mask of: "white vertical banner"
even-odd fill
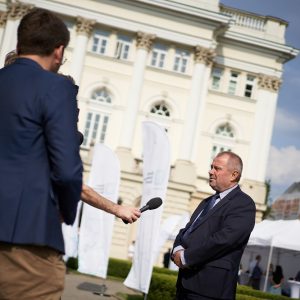
[[[62,230],[64,239],[65,249],[65,254],[63,258],[65,262],[66,261],[67,261],[69,257],[77,257],[78,255],[78,226],[79,220],[80,210],[82,206],[81,200],[78,204],[76,217],[74,222],[73,225],[66,225],[64,222],[62,225]]]
[[[150,121],[145,121],[143,124],[143,193],[141,203],[143,207],[151,198],[160,197],[164,201],[166,194],[170,170],[170,147],[169,140],[164,128]],[[144,212],[139,220],[138,229],[132,267],[124,283],[128,287],[135,289],[147,294],[149,289],[155,256],[155,252],[159,236],[161,217],[163,206],[153,210]]]
[[[80,272],[106,278],[109,256],[109,252],[112,236],[114,216],[103,211],[86,204],[84,204],[81,222],[79,240],[79,272]],[[94,189],[98,193],[116,203],[118,198],[118,191],[120,179],[120,166],[118,158],[112,150],[102,144],[95,145],[90,175],[88,185]]]

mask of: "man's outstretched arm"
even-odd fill
[[[102,196],[90,187],[84,184],[83,183],[81,195],[81,200],[86,203],[94,207],[102,210],[108,213],[110,213],[118,217],[127,222],[132,223],[136,221],[140,216],[141,214],[139,209],[138,208],[130,207],[126,207],[116,204],[113,202]]]

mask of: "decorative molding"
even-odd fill
[[[197,45],[194,49],[194,59],[195,63],[201,63],[206,65],[207,66],[208,66],[212,65],[214,58],[216,55],[215,51],[212,49],[207,48]]]
[[[8,11],[7,18],[11,20],[15,20],[20,19],[34,8],[35,6],[31,4],[27,4],[17,1],[15,2],[10,2],[8,5]]]
[[[148,34],[140,31],[137,32],[136,44],[137,48],[141,48],[146,50],[149,51],[150,51],[154,40],[156,36],[157,35],[152,34]]]
[[[79,34],[84,34],[88,36],[90,36],[93,30],[94,26],[96,23],[96,21],[94,20],[88,19],[78,16],[76,19],[76,32]]]
[[[258,84],[259,88],[267,90],[274,92],[278,92],[279,89],[281,84],[282,80],[277,77],[265,75],[266,74],[259,74],[258,79]]]
[[[6,23],[7,19],[7,12],[0,12],[0,27],[4,27]]]
[[[58,2],[58,1],[53,2],[48,0],[22,0],[24,1],[35,4],[37,7],[44,8],[59,14],[63,12],[65,16],[74,17],[79,15],[85,18],[90,19],[94,19],[97,23],[102,24],[109,27],[116,28],[125,28],[129,31],[133,33],[140,31],[147,32],[151,32],[161,39],[172,41],[177,44],[181,44],[190,46],[194,46],[200,44],[205,47],[210,47],[214,44],[212,40],[208,38],[201,37],[198,35],[190,35],[183,33],[179,31],[174,28],[172,30],[159,26],[159,24],[147,24],[143,22],[139,22],[136,20],[131,20],[123,18],[120,18],[116,16],[108,15],[102,12],[82,9],[82,8],[69,3],[67,4]]]
[[[262,73],[270,76],[281,77],[282,73],[282,71],[270,67],[266,67],[262,65],[254,63],[253,61],[249,62],[240,60],[237,58],[232,58],[221,56],[216,56],[214,62],[215,60],[215,63],[225,67],[242,70],[246,72],[258,74],[258,73]]]

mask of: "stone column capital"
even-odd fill
[[[78,16],[76,19],[76,32],[79,33],[86,34],[84,35],[90,36],[94,27],[94,26],[96,23],[96,21],[94,20],[88,19]]]
[[[4,27],[6,23],[7,19],[7,17],[8,13],[6,12],[2,12],[1,10],[0,15],[0,27]]]
[[[282,82],[283,81],[279,78],[274,76],[270,76],[265,74],[259,74],[258,77],[258,86],[259,88],[274,92],[277,92],[279,89]]]
[[[156,36],[157,35],[152,34],[148,34],[140,31],[138,32],[137,33],[136,44],[137,48],[141,48],[147,50],[149,52],[151,50],[152,44]]]
[[[195,63],[201,63],[206,65],[207,66],[211,66],[213,62],[213,60],[216,54],[214,50],[213,49],[207,48],[197,45],[194,49],[194,59]]]
[[[8,4],[8,11],[7,18],[13,20],[15,20],[20,19],[34,8],[34,5],[22,3],[23,2],[15,1],[17,2],[12,2]]]

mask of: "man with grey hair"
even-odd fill
[[[238,184],[241,177],[243,166],[241,158],[237,154],[227,151],[218,154],[213,160],[209,174],[209,184],[216,194],[203,200],[196,209],[186,227],[181,229],[175,240],[172,255],[172,259],[179,268],[176,298],[178,300],[202,300],[217,299],[230,300],[235,299],[235,295],[240,261],[243,252],[255,223],[255,205],[253,200],[246,194],[242,192]]]

